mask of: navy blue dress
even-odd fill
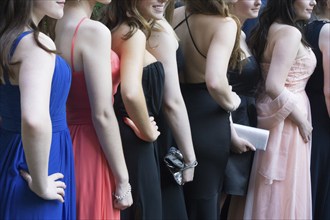
[[[319,47],[319,37],[321,28],[328,22],[322,21],[314,21],[307,25],[306,38],[308,42],[312,47],[317,59],[317,64],[315,69],[306,86],[306,92],[310,102],[312,118],[312,124],[313,128],[312,135],[311,168],[312,197],[313,213],[313,219],[330,219],[330,164],[329,160],[330,156],[330,119],[327,110],[323,88],[324,83],[323,60],[322,54]]]
[[[75,184],[72,145],[69,132],[66,121],[66,114],[65,105],[71,82],[71,69],[61,57],[56,56],[56,62],[52,82],[49,107],[52,125],[52,139],[49,158],[49,175],[55,173],[59,172],[64,174],[64,181],[66,185],[64,203],[53,200],[51,201],[42,199],[29,189],[28,185],[19,172],[21,169],[29,171],[27,165],[22,144],[21,125],[21,117],[20,94],[19,86],[11,85],[7,74],[5,74],[5,84],[0,84],[0,114],[2,118],[2,124],[0,130],[0,219],[75,219]],[[31,32],[23,32],[14,43],[11,51],[14,52],[21,39]]]
[[[255,95],[259,81],[261,77],[261,74],[259,66],[254,56],[251,56],[243,60],[244,64],[240,73],[238,70],[229,70],[228,75],[229,83],[232,87],[234,92],[238,94],[241,100],[240,106],[238,107],[236,111],[232,112],[232,119],[234,123],[256,127],[257,125],[257,116],[255,104]],[[227,194],[243,196],[246,195],[249,181],[250,172],[252,164],[254,152],[249,151],[242,154],[230,153],[229,159],[226,167],[226,171],[224,185],[222,190]]]

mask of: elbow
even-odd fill
[[[115,115],[113,109],[109,108],[104,108],[106,109],[97,110],[92,112],[92,120],[95,126],[100,127],[104,127],[111,124],[108,122],[113,118],[115,118]]]
[[[211,93],[214,92],[219,93],[223,93],[223,87],[222,89],[219,85],[221,84],[216,80],[209,80],[211,81],[206,81],[206,84],[208,89]]]
[[[47,130],[51,127],[51,123],[50,116],[43,115],[45,116],[37,115],[37,114],[34,116],[22,116],[22,128],[23,130],[28,132],[31,134],[35,134],[37,135]]]
[[[284,88],[284,85],[283,87],[279,87],[275,85],[267,85],[266,83],[265,90],[266,94],[273,99],[275,99],[280,95]]]
[[[184,108],[184,104],[183,99],[175,98],[168,100],[165,98],[163,104],[163,110],[165,113],[166,114],[171,114],[169,113],[180,111],[180,109]]]
[[[122,98],[124,103],[136,103],[139,99],[140,101],[142,96],[143,97],[144,95],[143,91],[138,89],[122,89],[121,92]]]

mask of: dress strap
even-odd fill
[[[33,32],[34,31],[27,31],[23,32],[14,40],[10,50],[10,59],[11,59],[19,43],[22,39],[23,38],[27,35]],[[10,70],[6,69],[4,71],[4,80],[6,84],[7,85],[11,85],[10,82],[8,72]]]
[[[187,16],[186,10],[185,12],[185,20],[188,30],[190,37],[195,48],[200,55],[206,59],[206,56],[200,51],[195,42],[192,35],[190,27],[188,22],[188,18],[193,14],[191,14]]]
[[[191,16],[191,13],[188,17],[184,17],[186,18],[184,19],[177,24],[173,29],[175,30],[184,23],[189,16]]]
[[[78,30],[81,24],[87,17],[85,17],[81,19],[76,28],[72,39],[71,48],[71,62],[72,72],[75,72],[74,67],[74,51],[75,41],[77,36]]]

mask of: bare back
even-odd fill
[[[175,31],[178,36],[180,40],[180,45],[182,48],[185,58],[186,62],[185,63],[184,72],[180,81],[186,83],[198,83],[205,82],[205,76],[206,72],[207,60],[209,49],[215,34],[216,34],[224,23],[228,23],[231,19],[222,17],[221,16],[196,14],[191,15],[187,12],[185,7],[181,7],[175,10],[173,22],[172,26],[175,28]]]

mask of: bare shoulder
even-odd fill
[[[158,22],[156,23],[160,26],[160,30],[158,30],[152,31],[152,35],[156,35],[162,38],[167,39],[176,43],[177,39],[176,35],[173,29],[169,23],[167,22],[165,18],[161,20],[156,21]]]
[[[117,40],[121,40],[123,39],[125,35],[129,33],[131,29],[126,23],[124,23],[120,25],[116,30],[112,32],[113,37],[117,39]],[[129,41],[146,41],[146,35],[139,29],[137,29],[134,33],[128,40]],[[126,39],[125,41],[127,41]]]
[[[330,40],[329,42],[330,36],[330,23],[326,23],[321,29],[319,39],[319,46],[322,52],[323,51],[328,50],[328,52],[330,48],[329,44],[330,46]]]
[[[103,39],[111,40],[111,34],[109,29],[103,24],[101,22],[89,19],[87,19],[87,20],[83,22],[81,26],[80,25],[79,33],[83,39],[89,42],[92,41],[99,41]]]
[[[213,25],[217,27],[217,30],[227,30],[223,32],[226,32],[228,30],[234,30],[236,32],[238,27],[236,22],[233,18],[229,17],[214,16],[210,16],[209,20],[210,20],[209,22],[213,24]]]
[[[230,17],[210,16],[206,19],[208,19],[208,23],[211,25],[209,27],[213,29],[212,32],[214,37],[217,38],[231,38],[235,39],[235,38],[238,28],[237,24],[234,19]]]
[[[166,19],[157,21],[159,28],[159,30],[153,30],[151,34],[151,35],[147,41],[147,49],[149,49],[169,52],[170,51],[175,51],[178,47],[178,41],[176,35],[174,31],[167,21],[165,20]]]
[[[35,40],[33,34],[31,33],[24,37],[19,43],[16,49],[13,57],[13,61],[23,61],[21,62],[28,61],[32,61],[41,57],[43,58],[41,59],[48,59],[46,58],[53,59],[53,55],[55,54],[48,52],[39,46],[38,45]],[[39,42],[44,46],[50,50],[56,50],[56,48],[55,44],[51,39],[51,38],[46,35],[45,34],[40,32],[38,38]]]
[[[177,8],[174,10],[173,16],[172,27],[174,27],[180,23],[181,21],[185,19],[185,15],[184,17],[186,7],[184,6]]]
[[[281,24],[277,24],[275,27],[271,26],[272,29],[270,30],[274,32],[274,34],[273,36],[279,39],[287,40],[291,39],[293,40],[300,39],[301,41],[302,36],[301,32],[295,27],[291,26],[292,25]],[[272,33],[271,31],[270,34]]]

